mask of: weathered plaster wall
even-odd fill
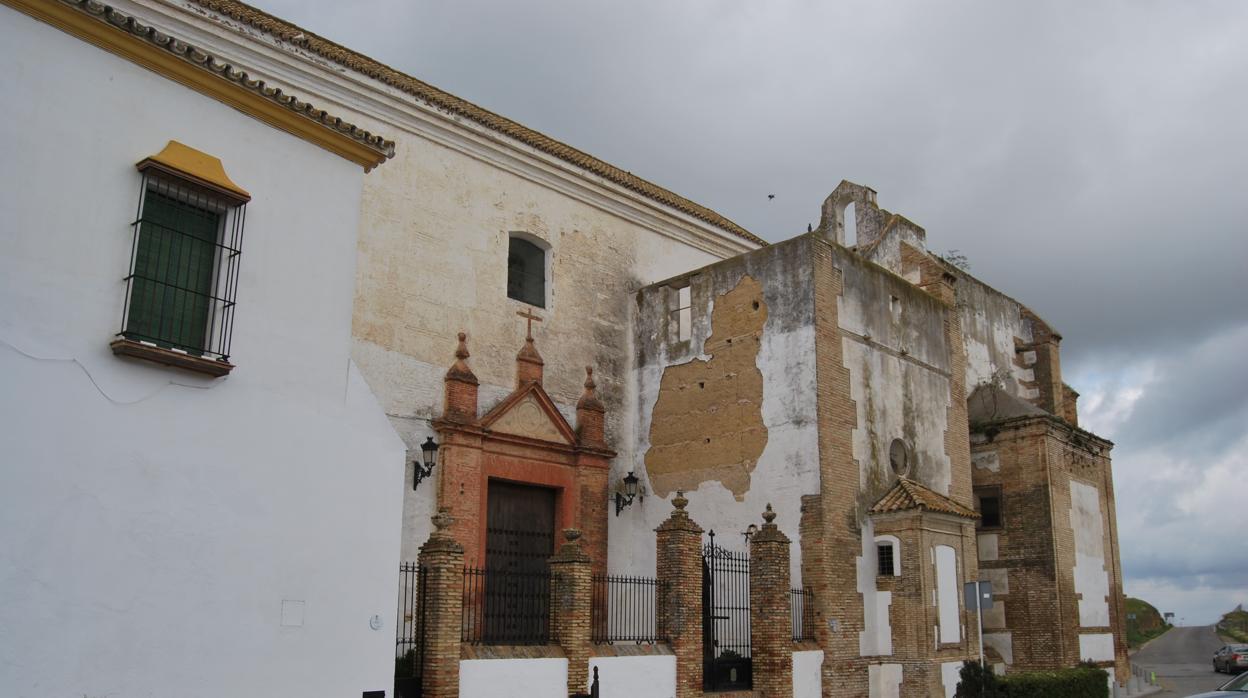
[[[1074,537],[1075,551],[1075,564],[1073,570],[1075,595],[1078,600],[1079,625],[1086,627],[1107,627],[1109,623],[1109,583],[1105,557],[1103,515],[1100,504],[1100,494],[1095,487],[1089,484],[1073,480],[1070,484],[1071,492],[1071,507],[1069,511],[1069,520]]]
[[[629,323],[633,292],[642,285],[716,260],[716,255],[564,194],[529,171],[507,168],[402,128],[400,124],[377,124],[397,139],[397,154],[364,188],[362,206],[363,223],[355,308],[355,357],[410,450],[432,434],[426,421],[442,411],[442,377],[453,359],[456,331],[468,332],[472,367],[481,383],[481,412],[487,411],[514,387],[514,357],[524,341],[524,322],[515,313],[531,307],[506,296],[508,239],[511,232],[522,232],[549,245],[549,305],[535,312],[545,319],[533,329],[546,364],[544,385],[567,418],[571,418],[584,381],[584,365],[594,365],[599,394],[607,409],[607,441],[625,463],[631,458],[631,427],[626,376],[631,362]],[[409,485],[404,511],[403,558],[412,559],[427,535],[435,487],[412,493]]]
[[[750,488],[752,472],[767,442],[767,430],[762,420],[763,378],[757,364],[768,311],[760,284],[747,274],[733,288],[715,299],[711,315],[711,332],[702,349],[709,359],[695,358],[687,363],[671,366],[664,370],[650,421],[649,448],[645,454],[645,469],[656,496],[665,497],[677,490],[695,490],[704,482],[719,482],[740,501]]]
[[[720,544],[736,549],[744,548],[742,533],[750,523],[759,524],[761,511],[771,502],[778,515],[776,523],[793,542],[791,560],[793,585],[800,585],[800,496],[818,491],[813,340],[813,304],[810,284],[809,240],[800,237],[642,289],[637,295],[636,370],[637,400],[636,450],[631,461],[618,457],[616,468],[635,470],[649,492],[688,484],[689,514],[707,530],[716,530]],[[762,433],[725,451],[738,461],[757,458],[747,478],[738,477],[726,487],[721,481],[704,479],[705,472],[677,473],[659,488],[648,473],[656,415],[665,382],[699,364],[705,367],[719,366],[712,356],[732,356],[739,350],[742,363],[715,371],[718,380],[747,389],[724,402],[696,385],[702,378],[690,378],[682,383],[695,397],[686,401],[685,410],[705,412],[701,418],[691,414],[658,428],[661,434],[675,427],[701,430],[700,422],[714,423],[713,410],[736,409],[743,420],[761,418]],[[652,545],[638,545],[637,540],[654,540],[652,531],[671,509],[664,497],[652,496],[612,518],[609,556],[612,569],[650,575],[654,565]],[[690,341],[677,341],[669,329],[676,287],[689,284],[694,316]],[[762,382],[748,383],[738,375],[758,371]],[[725,329],[713,325],[721,316],[729,320]],[[761,334],[750,329],[761,318]],[[713,428],[701,438],[714,437]]]
[[[508,236],[516,232],[549,247],[547,307],[536,311],[546,320],[535,327],[538,347],[546,360],[546,388],[569,418],[584,379],[583,367],[592,363],[607,413],[608,445],[621,453],[622,463],[631,461],[632,416],[623,406],[635,404],[627,376],[632,359],[630,318],[633,292],[643,285],[753,248],[757,245],[452,114],[445,113],[391,87],[329,63],[295,43],[284,42],[242,24],[169,7],[161,9],[184,23],[188,36],[216,43],[219,54],[253,68],[273,86],[286,88],[362,127],[396,140],[396,155],[366,180],[360,204],[362,223],[354,314],[354,357],[414,458],[419,443],[432,434],[427,421],[442,409],[442,377],[451,362],[457,331],[468,332],[472,367],[481,382],[481,410],[488,410],[514,385],[513,358],[523,342],[523,323],[514,312],[530,307],[506,298]],[[403,559],[412,559],[427,536],[435,486],[412,492],[410,466],[404,506]]]
[[[53,696],[133,696],[356,695],[392,685],[403,448],[350,359],[351,300],[362,169],[347,161],[5,6],[0,8],[1,116],[16,127],[0,133],[0,209],[6,214],[0,230],[0,525],[0,695],[18,698]],[[215,379],[114,356],[107,346],[120,324],[141,178],[134,163],[161,150],[171,138],[217,156],[231,178],[250,191],[229,377]]]
[[[864,493],[863,505],[869,506],[895,478],[889,459],[889,447],[895,438],[905,441],[911,461],[906,475],[945,495],[950,494],[950,460],[945,451],[946,413],[950,400],[949,351],[944,332],[944,306],[926,292],[847,251],[839,250],[834,261],[842,270],[844,289],[838,300],[838,316],[842,332],[844,361],[851,377],[850,390],[859,416],[853,435],[853,455],[860,468],[860,488]]]
[[[1035,362],[1035,357],[1018,356],[1015,342],[1028,343],[1032,341],[1030,327],[1023,321],[1021,305],[1013,299],[981,282],[968,274],[959,273],[957,283],[958,306],[967,357],[966,380],[968,395],[977,385],[996,381],[1016,396],[1030,400],[1038,397],[1038,391],[1023,384],[1035,381],[1034,370],[1026,364]]]

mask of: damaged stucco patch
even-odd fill
[[[650,426],[650,447],[644,459],[653,489],[661,498],[678,489],[694,490],[703,482],[718,481],[740,501],[750,488],[750,476],[767,443],[768,431],[762,420],[763,376],[757,365],[761,337],[768,314],[760,283],[745,275],[734,288],[716,299],[711,316],[711,336],[706,339],[704,352],[711,357],[665,368]]]

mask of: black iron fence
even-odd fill
[[[461,627],[461,641],[482,644],[528,645],[545,644],[550,640],[551,578],[549,572],[535,572],[525,573],[465,567],[463,579],[463,615]]]
[[[801,589],[793,587],[790,591],[790,603],[792,630],[793,641],[814,640],[814,600],[812,591],[808,588]]]
[[[428,568],[421,567],[416,563],[402,563],[400,567],[400,581],[396,627],[395,672],[395,698],[415,698],[420,697],[426,633],[426,605]]]
[[[620,642],[653,643],[665,639],[658,636],[656,611],[659,584],[655,578],[627,576],[594,575],[592,585],[591,639],[596,644]]]

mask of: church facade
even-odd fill
[[[254,609],[277,598],[282,620],[262,651],[302,646],[314,632],[285,625],[330,601],[333,622],[315,629],[319,672],[308,678],[307,695],[492,696],[569,695],[690,696],[745,689],[769,696],[952,696],[962,662],[983,657],[999,671],[1052,668],[1093,660],[1125,684],[1128,675],[1109,443],[1078,428],[1077,394],[1060,379],[1060,336],[1030,309],[928,251],[923,228],[878,206],[873,189],[844,181],[825,200],[818,229],[772,244],[703,205],[235,0],[118,0],[91,17],[97,30],[174,38],[219,77],[246,70],[238,85],[298,113],[302,139],[220,96],[213,100],[110,54],[94,83],[122,71],[140,93],[193,93],[219,111],[188,104],[197,140],[165,123],[127,125],[192,140],[258,203],[262,184],[304,203],[299,218],[275,225],[295,204],[248,206],[247,231],[285,273],[244,272],[242,291],[284,302],[238,311],[239,362],[249,328],[288,350],[261,379],[241,369],[194,388],[260,381],[249,409],[219,408],[267,433],[216,454],[248,473],[227,496],[194,504],[187,515],[247,509],[235,533],[273,538],[277,562],[238,561],[273,578],[221,618],[247,626]],[[95,4],[5,0],[5,29],[17,40],[32,26],[79,51],[99,51],[44,14],[90,15]],[[129,361],[196,362],[156,340],[91,358],[110,372],[135,372]],[[103,458],[136,465],[114,486],[121,503],[144,491],[143,458],[126,449]],[[329,502],[252,504],[292,480]],[[294,531],[313,520],[328,544],[300,552]],[[992,586],[992,606],[977,610],[965,584],[983,581]],[[155,650],[124,655],[134,672],[161,659]],[[286,448],[296,428],[315,432],[294,459]],[[152,590],[184,586],[188,569],[152,581]],[[315,338],[277,331],[296,320],[321,333]],[[218,668],[246,665],[236,655],[209,653]],[[253,670],[271,683],[284,676],[277,666]],[[100,550],[115,548],[117,532],[101,531]],[[9,327],[37,327],[36,318],[12,316]],[[276,248],[305,247],[288,265]],[[319,682],[350,663],[349,679]],[[138,414],[131,428],[146,428],[158,417]],[[172,612],[153,605],[151,623]],[[188,424],[205,408],[190,402]],[[49,452],[29,465],[67,457]],[[310,422],[281,414],[308,410]]]

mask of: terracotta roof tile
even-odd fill
[[[442,109],[464,117],[644,196],[722,229],[757,245],[764,246],[768,243],[737,224],[712,210],[550,137],[439,89],[368,57],[237,0],[190,0],[196,4],[212,12],[217,12],[409,94]]]
[[[885,513],[918,509],[975,519],[981,518],[978,513],[912,480],[901,477],[893,487],[871,507],[870,513]]]

